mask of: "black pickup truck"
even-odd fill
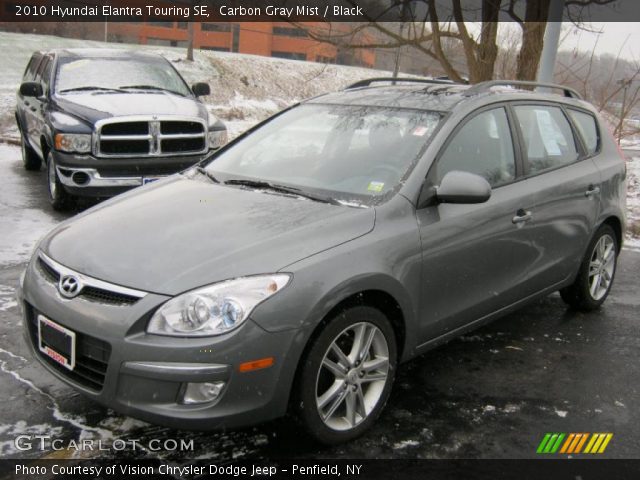
[[[54,209],[65,209],[77,196],[107,197],[190,167],[227,142],[226,126],[208,110],[197,97],[211,93],[207,83],[197,83],[189,87],[170,62],[159,55],[134,51],[112,49],[62,49],[34,53],[26,69],[17,97],[16,120],[21,133],[23,162],[26,170],[39,170],[43,161],[46,165],[50,201]]]

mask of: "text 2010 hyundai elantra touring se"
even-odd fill
[[[541,296],[560,290],[563,299],[574,308],[590,310],[602,305],[611,287],[624,232],[625,164],[595,110],[572,91],[560,86],[560,95],[518,90],[496,81],[470,86],[438,82],[404,82],[394,85],[365,80],[343,91],[314,98],[278,114],[223,148],[200,166],[120,196],[62,223],[40,242],[23,277],[21,294],[26,336],[37,358],[53,374],[109,408],[149,421],[182,428],[206,429],[256,423],[294,411],[315,439],[329,443],[352,439],[371,426],[387,401],[398,364]]]

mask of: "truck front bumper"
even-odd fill
[[[103,159],[88,155],[70,154],[54,151],[53,155],[59,180],[67,192],[75,196],[102,197],[112,196],[134,187],[140,186],[150,181],[182,171],[201,161],[212,153],[193,155],[158,157],[109,158]]]

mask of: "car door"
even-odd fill
[[[33,81],[38,82],[42,85],[43,90],[43,94],[41,98],[30,97],[28,110],[29,120],[29,140],[32,147],[42,156],[40,141],[40,137],[44,129],[44,112],[48,97],[49,79],[51,72],[52,64],[52,60],[51,56],[45,55],[39,65],[35,77]]]
[[[448,171],[459,170],[484,176],[492,186],[492,193],[488,202],[477,204],[452,204],[440,203],[418,210],[417,215],[423,251],[423,269],[421,311],[421,334],[423,342],[456,329],[508,306],[532,293],[528,284],[529,266],[541,254],[530,238],[530,217],[536,194],[535,188],[520,180],[522,168],[519,159],[519,147],[512,131],[513,122],[504,104],[474,113],[450,136],[427,175],[427,183],[436,186]]]
[[[30,140],[33,127],[33,122],[31,110],[33,98],[23,96],[18,90],[16,106],[18,119],[23,135],[29,140]],[[22,82],[34,81],[38,67],[42,59],[41,53],[34,53],[31,58],[24,73]]]
[[[560,284],[576,274],[583,255],[592,234],[600,206],[599,197],[601,178],[598,168],[580,140],[564,109],[560,105],[545,103],[525,103],[512,106],[523,148],[524,172],[527,181],[536,191],[530,234],[541,254],[531,266],[531,284],[538,290]]]

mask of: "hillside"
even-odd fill
[[[59,48],[95,47],[122,48],[141,48],[161,54],[172,62],[189,83],[200,81],[209,82],[213,93],[204,99],[211,109],[228,123],[231,136],[236,135],[258,121],[301,99],[339,89],[360,79],[389,73],[362,68],[340,66],[231,53],[207,51],[195,51],[193,63],[185,60],[186,52],[184,48],[158,47],[97,42],[40,35],[0,32],[0,49],[3,53],[3,66],[0,72],[0,139],[18,140],[13,114],[16,91],[32,51]]]

